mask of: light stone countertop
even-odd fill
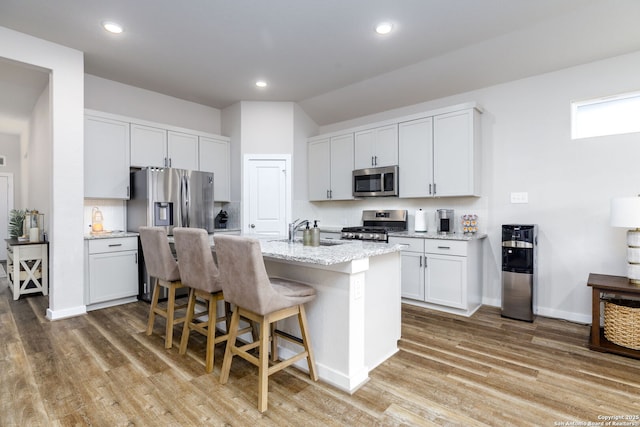
[[[400,232],[388,232],[389,237],[400,237],[417,238],[430,239],[453,240],[465,241],[485,239],[488,235],[484,233],[477,233],[468,235],[461,233],[448,234],[448,235],[439,234],[436,232],[425,232],[405,231]]]
[[[132,237],[136,237],[140,234],[136,232],[118,231],[109,231],[111,232],[106,232],[98,234],[85,234],[84,237],[85,240],[103,239],[108,238],[117,238]]]
[[[317,247],[303,246],[301,240],[297,239],[293,244],[289,243],[284,239],[260,239],[261,248],[264,257],[284,260],[323,265],[332,265],[375,256],[401,251],[404,246],[397,244],[355,241],[349,241],[330,239],[321,239],[321,246]]]

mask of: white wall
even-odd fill
[[[87,74],[85,74],[85,107],[91,109],[164,124],[216,134],[221,134],[221,110],[128,85]]]
[[[29,141],[23,156],[23,169],[29,173],[22,175],[23,188],[25,192],[24,197],[24,208],[34,209],[44,214],[44,231],[49,232],[51,219],[51,193],[48,180],[52,172],[51,115],[49,86],[41,94],[34,107],[29,123]]]
[[[50,296],[47,317],[53,319],[85,313],[84,300],[83,271],[83,209],[83,147],[84,73],[82,52],[0,27],[0,57],[36,66],[51,71],[50,84],[51,96],[50,100],[52,133],[51,138],[51,158],[52,172],[47,183],[51,193],[50,260]]]
[[[485,244],[484,304],[500,305],[501,276],[500,232],[502,223],[536,223],[540,226],[539,247],[539,282],[537,290],[537,312],[543,315],[591,323],[591,298],[586,282],[590,272],[618,275],[626,275],[625,230],[609,227],[609,202],[612,197],[640,194],[640,170],[637,166],[637,159],[640,155],[640,133],[571,141],[570,136],[570,101],[639,90],[640,52],[622,56],[420,104],[319,128],[319,133],[325,133],[386,119],[475,100],[486,110],[482,117],[483,159],[483,196],[478,199],[471,198],[399,200],[377,199],[361,202],[309,203],[295,206],[294,216],[314,215],[324,219],[327,225],[358,224],[361,210],[373,207],[414,209],[421,206],[431,210],[441,207],[454,207],[457,215],[467,211],[480,214],[480,229],[490,235]],[[528,192],[529,204],[510,204],[510,192]]]
[[[242,155],[247,154],[275,154],[292,153],[293,149],[294,115],[293,117],[294,104],[290,102],[256,102],[242,101],[241,106],[241,149]]]
[[[0,155],[5,157],[6,162],[5,165],[0,167],[0,172],[13,174],[14,178],[14,208],[18,209],[23,208],[21,193],[21,160],[20,137],[19,135],[0,133]]]

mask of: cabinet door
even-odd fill
[[[307,163],[308,183],[308,197],[310,201],[320,201],[329,199],[329,192],[331,188],[331,164],[330,141],[329,137],[309,142],[307,148],[308,159]]]
[[[198,135],[187,134],[173,131],[168,131],[167,136],[167,147],[168,152],[169,166],[175,168],[191,170],[198,170],[199,165],[198,158]]]
[[[371,129],[355,133],[354,155],[354,169],[361,169],[374,167],[375,145],[375,140],[374,129]]]
[[[330,145],[330,182],[331,186],[330,196],[332,200],[353,200],[352,179],[352,174],[354,167],[354,134],[347,134],[331,138]]]
[[[107,301],[122,298],[134,296],[138,294],[138,274],[137,251],[122,251],[120,252],[112,252],[93,254],[89,255],[89,304]]]
[[[84,197],[89,198],[102,198],[129,199],[129,123],[92,116],[86,116],[84,133]]]
[[[425,299],[424,257],[422,253],[403,251],[401,254],[401,291],[402,297],[407,298],[424,301]]]
[[[433,168],[433,121],[431,117],[405,122],[399,124],[399,197],[405,198],[416,197],[427,197],[432,196]]]
[[[474,119],[473,110],[465,110],[434,117],[434,182],[436,186],[435,196],[461,196],[474,195],[474,169],[475,165],[474,158],[474,128],[473,123]]]
[[[360,169],[374,167],[392,166],[398,164],[398,129],[397,124],[394,124],[357,132],[355,134],[355,169]]]
[[[140,167],[154,166],[157,167],[165,167],[169,165],[164,163],[167,161],[167,131],[164,129],[157,128],[131,123],[131,166]]]
[[[222,201],[226,202],[230,201],[230,161],[229,142],[225,140],[221,140],[205,137],[199,137],[199,170],[214,173],[214,198],[216,202]]]
[[[396,124],[386,126],[374,129],[375,141],[374,164],[377,167],[391,166],[398,165],[398,125]]]
[[[426,290],[425,301],[432,303],[457,308],[466,309],[466,287],[467,257],[427,254],[426,262],[427,262],[425,273]]]

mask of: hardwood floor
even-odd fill
[[[4,279],[0,280],[0,426],[209,426],[284,425],[297,426],[444,425],[467,426],[552,426],[603,421],[601,416],[640,416],[640,361],[587,350],[589,326],[538,317],[533,324],[501,318],[497,308],[484,307],[469,319],[404,305],[400,351],[370,374],[370,381],[351,396],[321,382],[312,383],[307,375],[291,367],[270,377],[268,412],[261,414],[257,411],[257,369],[235,357],[228,385],[220,385],[218,381],[224,346],[217,346],[214,373],[204,373],[204,337],[193,334],[186,357],[178,356],[178,348],[164,350],[163,323],[158,321],[152,337],[144,334],[149,304],[141,302],[92,312],[85,316],[51,322],[43,317],[49,301],[43,296],[24,297],[13,302]]]

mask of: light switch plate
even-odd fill
[[[528,193],[526,192],[511,192],[510,197],[511,202],[512,204],[521,203],[528,203]]]

